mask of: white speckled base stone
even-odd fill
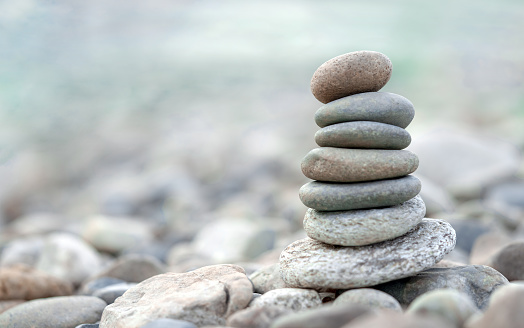
[[[435,219],[424,219],[418,225],[406,234],[394,239],[366,246],[348,247],[329,245],[310,238],[301,239],[288,246],[282,253],[280,257],[280,271],[282,278],[289,287],[293,287],[317,289],[345,289],[370,286],[406,277],[411,276],[430,267],[440,260],[455,247],[456,235],[454,230],[448,222]]]

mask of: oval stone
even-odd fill
[[[406,128],[414,118],[415,112],[413,104],[406,98],[396,94],[383,92],[369,92],[345,97],[329,103],[319,108],[315,114],[315,121],[319,127],[323,127],[338,123],[354,121],[371,121],[394,125],[402,128]]]
[[[336,182],[356,182],[377,180],[398,177],[407,175],[415,171],[418,166],[418,157],[414,154],[405,150],[358,149],[349,149],[329,147],[322,147],[311,150],[302,160],[301,167],[303,174],[310,179],[321,181]]]
[[[420,196],[416,197],[396,206],[370,209],[328,212],[323,212],[312,209],[308,209],[303,222],[305,231],[309,237],[332,245],[351,246],[359,246],[372,244],[401,236],[417,225],[424,217],[426,210],[424,203]]]
[[[359,93],[374,91],[378,91],[389,81],[392,71],[392,64],[388,57],[378,52],[372,51],[357,51],[338,56],[327,61],[318,68],[313,75],[311,82],[311,90],[314,96],[323,103],[327,103],[340,98]]]
[[[432,266],[441,259],[454,248],[456,237],[453,228],[445,221],[433,219],[424,219],[416,227],[406,234],[397,238],[368,246],[347,247],[331,245],[308,238],[299,240],[290,245],[280,254],[280,269],[281,277],[289,287],[320,289],[346,289],[371,286],[411,276]]]
[[[366,121],[356,121],[352,122],[345,122],[327,126],[317,131],[315,135],[315,141],[319,146],[324,147],[355,148],[388,149],[400,150],[409,146],[411,139],[410,134],[404,129],[393,125],[376,122]]]
[[[339,211],[390,206],[397,205],[406,201],[416,196],[421,191],[421,182],[414,176],[409,175],[404,177],[366,182],[344,183],[337,183],[313,181],[302,186],[299,191],[299,196],[303,204],[308,207],[320,211]]]

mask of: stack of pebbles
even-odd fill
[[[314,180],[300,188],[300,199],[309,208],[304,219],[304,228],[309,237],[295,242],[284,250],[280,258],[281,276],[288,286],[318,289],[344,289],[371,286],[413,275],[432,266],[453,249],[455,244],[455,232],[447,222],[433,219],[424,219],[426,206],[418,194],[422,183],[415,177],[410,175],[418,166],[417,155],[403,149],[411,143],[411,137],[405,129],[414,117],[414,108],[410,101],[403,97],[392,93],[378,92],[390,79],[392,68],[390,60],[383,54],[370,51],[360,51],[339,56],[328,61],[318,68],[312,79],[311,88],[315,97],[325,104],[316,112],[315,121],[322,128],[315,134],[315,140],[320,147],[310,151],[302,161],[302,170],[305,176]]]

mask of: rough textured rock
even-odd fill
[[[421,223],[408,233],[395,239],[367,246],[351,247],[345,247],[330,245],[308,238],[297,241],[286,248],[282,253],[280,259],[280,268],[282,277],[288,286],[308,288],[316,288],[345,289],[370,286],[412,275],[430,267],[441,260],[443,256],[452,250],[455,244],[455,233],[449,224],[441,220],[423,219]]]
[[[58,278],[21,264],[14,266],[0,269],[0,300],[18,300],[22,299],[29,300],[48,297],[71,295],[73,292],[73,286],[69,281]]]
[[[454,327],[462,327],[467,320],[473,315],[479,312],[479,310],[473,302],[465,293],[450,289],[439,289],[430,291],[416,298],[410,305],[406,312],[423,315],[430,315],[438,317],[446,321]]]
[[[351,246],[359,246],[372,244],[398,237],[406,233],[420,223],[424,217],[425,213],[425,207],[421,198],[418,196],[397,206],[369,209],[328,212],[323,212],[310,209],[307,212],[303,221],[305,230],[309,237],[332,245]]]
[[[309,289],[291,288],[281,288],[272,290],[256,298],[250,303],[249,307],[256,307],[277,306],[289,309],[293,311],[299,311],[320,306],[322,303],[319,293],[314,290]]]
[[[400,303],[394,298],[390,295],[384,292],[375,289],[369,288],[359,288],[350,290],[344,292],[335,299],[334,305],[350,304],[354,304],[363,306],[369,309],[377,310],[381,310],[385,309],[394,311],[399,312],[403,312]]]
[[[36,268],[43,271],[60,278],[71,281],[75,285],[79,284],[90,275],[93,271],[97,271],[101,267],[102,263],[97,251],[91,246],[85,242],[79,237],[72,234],[59,232],[51,234],[46,239],[40,256]]]
[[[317,131],[315,135],[315,141],[319,146],[324,147],[355,148],[387,149],[398,150],[405,148],[411,143],[411,135],[404,129],[394,125],[377,122],[367,121],[354,121],[352,122],[345,122],[327,126]]]
[[[406,150],[357,149],[350,149],[327,147],[322,147],[311,150],[303,159],[301,165],[302,171],[305,176],[313,180],[333,182],[357,182],[393,178],[407,175],[415,171],[418,166],[418,159],[416,155]]]
[[[248,277],[252,281],[254,288],[254,292],[262,294],[274,289],[285,288],[286,286],[280,275],[280,267],[279,262],[271,265],[263,267],[255,272]]]
[[[487,265],[493,268],[498,271],[506,277],[509,281],[520,280],[524,280],[524,241],[517,241],[507,245],[489,258]]]
[[[414,118],[415,112],[413,104],[407,99],[402,96],[396,94],[383,92],[369,92],[354,95],[342,98],[329,103],[319,108],[315,114],[315,121],[319,127],[323,127],[339,123],[355,121],[371,121],[394,125],[402,128],[406,128]]]
[[[359,93],[378,91],[389,81],[392,71],[392,63],[386,56],[378,52],[372,51],[357,51],[338,56],[327,61],[318,68],[313,75],[311,82],[311,90],[314,96],[323,103],[327,103],[340,98]]]
[[[508,283],[507,279],[497,271],[488,266],[471,265],[466,266],[447,268],[432,268],[411,277],[394,281],[379,285],[374,287],[387,293],[393,296],[403,305],[409,305],[414,299],[423,294],[432,290],[446,288],[453,289],[465,293],[475,304],[480,310],[486,307],[492,293],[498,288]]]
[[[92,278],[96,279],[102,277],[110,277],[120,279],[129,282],[139,282],[156,275],[166,272],[166,269],[160,261],[154,257],[149,255],[129,254],[120,257],[106,268],[99,272]]]
[[[137,328],[155,319],[166,317],[189,321],[199,326],[208,325],[224,325],[227,317],[233,313],[246,307],[252,298],[252,285],[241,267],[233,265],[215,265],[201,268],[188,273],[166,273],[152,277],[133,287],[104,310],[100,324],[100,328]]]
[[[265,306],[263,307],[249,307],[243,310],[238,311],[228,318],[227,322],[227,326],[231,327],[246,328],[266,328],[270,326],[277,318],[290,313],[293,313],[293,311],[287,308],[278,306]]]
[[[367,182],[341,183],[334,183],[314,181],[308,183],[302,186],[299,191],[299,195],[302,203],[308,207],[321,211],[338,211],[380,207],[397,205],[413,198],[421,191],[421,183],[416,177],[409,175],[404,177]]]
[[[487,309],[482,316],[472,317],[465,325],[466,328],[489,328],[493,327],[516,328],[522,327],[522,323],[524,322],[524,311],[522,311],[522,305],[524,301],[524,285],[509,284],[499,288],[496,292],[494,292],[490,301]]]
[[[313,309],[283,316],[276,320],[271,326],[271,328],[326,328],[324,327],[336,328],[340,327],[363,315],[370,314],[370,310],[364,306],[356,305],[334,305],[330,304]]]
[[[10,309],[0,315],[0,327],[21,328],[29,327],[48,328],[71,328],[83,323],[94,323],[99,320],[106,304],[104,301],[96,297],[88,296],[61,296],[34,300],[26,302]]]
[[[385,328],[383,327],[394,328],[450,328],[448,323],[444,321],[436,320],[432,317],[426,317],[410,315],[406,315],[394,312],[384,312],[374,316],[363,316],[354,320],[348,324],[343,326],[342,328]]]

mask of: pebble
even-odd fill
[[[414,118],[415,112],[413,104],[406,98],[396,94],[384,92],[368,92],[354,95],[342,98],[329,103],[319,108],[315,114],[315,121],[318,126],[322,128],[333,124],[356,121],[370,121],[393,125],[402,128],[406,128]]]
[[[311,209],[307,210],[304,220],[304,228],[308,236],[313,239],[332,245],[351,246],[357,246],[368,245],[395,238],[403,235],[420,223],[424,217],[425,213],[424,201],[418,196],[397,206],[379,208],[329,212],[324,212]]]
[[[425,271],[404,279],[393,281],[373,287],[391,295],[399,301],[401,305],[408,305],[412,303],[414,299],[423,294],[436,289],[447,288],[453,289],[466,294],[474,303],[481,310],[485,309],[492,293],[498,288],[508,283],[508,281],[502,274],[490,267],[477,265],[470,265],[448,268],[432,268]]]
[[[502,232],[491,232],[478,236],[473,244],[470,255],[469,262],[471,264],[487,265],[490,261],[490,258],[496,254],[506,246],[512,242],[512,238]]]
[[[510,281],[519,280],[524,280],[524,241],[516,241],[507,245],[503,248],[494,254],[488,259],[487,264],[489,266],[500,272],[502,274]]]
[[[44,244],[44,237],[40,236],[31,236],[13,240],[6,244],[1,253],[0,258],[0,266],[9,266],[15,264],[25,264],[32,267],[36,265],[37,262]]]
[[[90,279],[97,279],[101,277],[110,277],[119,279],[128,282],[135,282],[137,283],[156,275],[167,272],[165,266],[156,258],[149,255],[129,254],[127,255],[123,255],[116,260],[107,267],[100,271]]]
[[[100,298],[106,302],[108,304],[113,304],[116,299],[117,298],[121,296],[130,288],[136,285],[137,284],[124,283],[120,283],[122,284],[115,284],[99,289],[98,290],[94,292],[92,296],[95,296]]]
[[[455,249],[460,249],[464,251],[469,256],[470,253],[477,238],[482,235],[490,232],[491,228],[487,225],[475,219],[448,219],[447,221],[450,223],[456,232],[457,238],[457,244]]]
[[[317,131],[315,135],[315,142],[321,147],[358,148],[387,149],[399,150],[407,147],[411,142],[411,135],[404,129],[393,125],[369,121],[354,121],[340,123],[327,126]]]
[[[64,280],[27,266],[22,264],[9,267],[0,268],[0,300],[31,300],[41,298],[56,296],[63,296],[73,294],[73,285],[68,280]]]
[[[359,305],[372,310],[389,310],[402,313],[402,308],[399,302],[389,294],[372,288],[359,288],[346,291],[339,295],[334,301],[334,305]]]
[[[187,273],[175,273],[171,272],[154,276],[129,289],[126,293],[105,309],[100,324],[100,328],[138,328],[155,319],[168,317],[173,319],[186,320],[198,326],[211,325],[224,325],[227,317],[239,310],[244,309],[252,299],[252,285],[241,267],[233,265],[215,265],[201,268]]]
[[[280,259],[280,267],[282,278],[289,287],[345,289],[371,286],[385,282],[410,276],[432,266],[452,250],[455,244],[455,233],[449,224],[441,220],[429,219],[423,219],[420,224],[408,233],[397,238],[368,246],[352,247],[345,247],[330,245],[308,238],[297,241],[286,248],[282,253]]]
[[[57,232],[49,235],[46,239],[38,261],[35,268],[60,278],[71,282],[75,285],[79,285],[89,276],[94,272],[101,268],[102,262],[97,251],[90,245],[77,236],[72,234]]]
[[[378,52],[372,51],[357,51],[340,55],[325,62],[314,72],[311,82],[311,90],[314,96],[322,103],[327,103],[340,98],[359,93],[378,91],[389,81],[392,71],[392,63],[386,56]]]
[[[228,327],[249,328],[267,328],[278,318],[282,316],[294,312],[288,308],[277,306],[265,306],[263,307],[249,307],[245,309],[239,311],[230,316],[226,322]]]
[[[117,284],[126,283],[126,281],[120,279],[109,277],[103,277],[88,281],[78,289],[78,294],[83,295],[88,295],[92,296],[97,290],[102,289],[109,286]]]
[[[0,303],[0,314],[15,306],[16,306],[25,302],[25,300],[1,300]]]
[[[303,204],[308,207],[320,211],[338,211],[380,207],[397,205],[409,200],[416,196],[421,191],[421,185],[420,180],[410,174],[403,177],[367,182],[341,183],[334,183],[314,181],[308,183],[302,186],[299,191],[299,196]]]
[[[99,324],[97,323],[95,324],[82,324],[75,327],[76,328],[99,328]]]
[[[285,288],[286,286],[280,275],[280,267],[279,263],[275,263],[268,266],[264,266],[249,276],[249,278],[253,284],[254,290],[257,293],[263,294],[271,290],[282,288]]]
[[[289,288],[281,288],[269,291],[256,298],[250,303],[249,307],[257,307],[276,306],[288,309],[294,311],[299,311],[317,307],[321,305],[322,301],[318,292],[311,289]]]
[[[314,180],[334,182],[357,182],[393,178],[407,175],[415,171],[418,166],[418,157],[414,154],[405,150],[360,149],[351,149],[327,147],[322,147],[311,150],[304,158],[301,165],[302,171],[305,176]]]
[[[183,320],[178,320],[166,318],[161,318],[150,322],[140,328],[196,328],[198,327],[194,324],[190,322]]]
[[[371,313],[369,309],[363,306],[352,304],[335,305],[329,304],[320,307],[286,315],[279,318],[269,327],[274,328],[323,328],[327,327],[332,328],[337,328],[341,327],[355,319],[361,316],[367,315]]]
[[[385,328],[383,327],[394,328],[450,328],[447,322],[428,317],[402,314],[395,312],[383,312],[373,316],[363,316],[354,320],[348,324],[343,326],[342,328]]]
[[[13,327],[11,328],[24,327],[53,328],[70,328],[85,323],[94,323],[99,321],[106,304],[104,301],[96,297],[88,296],[62,296],[39,299],[26,302],[10,309],[0,315],[0,327]]]
[[[455,201],[449,192],[445,190],[442,186],[437,185],[436,183],[422,175],[417,172],[414,174],[421,182],[421,188],[420,195],[423,199],[426,205],[426,209],[428,217],[433,217],[436,215],[440,215],[455,212]]]
[[[473,315],[479,312],[479,310],[470,298],[463,292],[451,289],[437,289],[428,292],[418,297],[411,303],[406,312],[421,315],[430,315],[438,317],[445,320],[451,325],[458,328],[463,327],[464,323]]]

